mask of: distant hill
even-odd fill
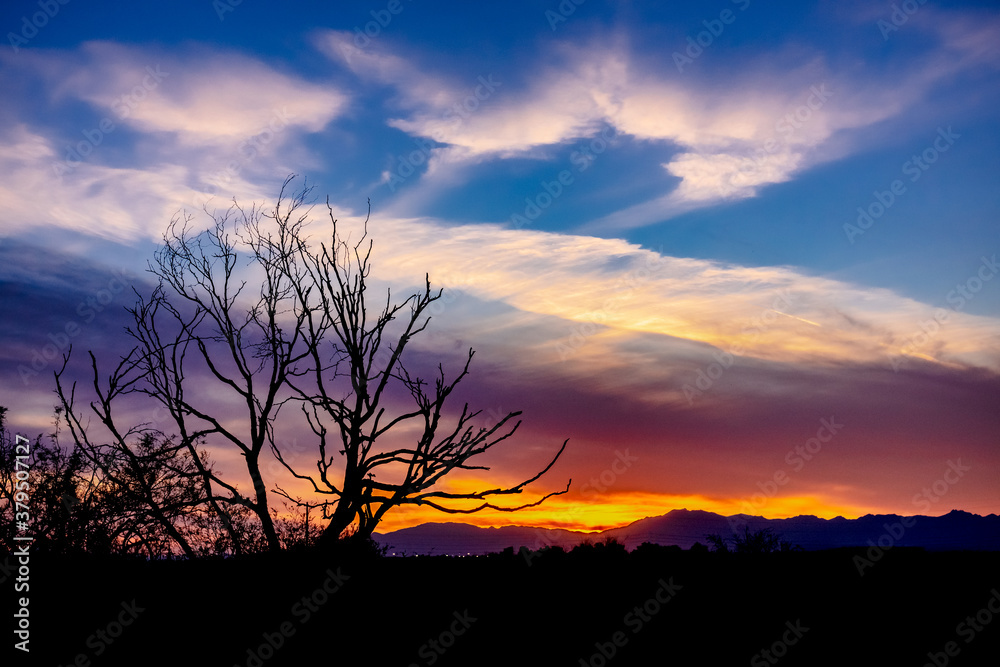
[[[1000,515],[981,516],[958,510],[940,517],[887,515],[866,515],[857,519],[823,519],[813,516],[801,516],[785,519],[774,519],[745,515],[724,516],[710,512],[680,509],[661,516],[644,518],[624,527],[593,533],[519,526],[483,528],[461,523],[430,523],[374,536],[376,540],[397,555],[476,555],[501,551],[507,547],[537,549],[548,546],[559,546],[569,549],[586,540],[597,542],[612,536],[631,550],[644,542],[689,548],[696,542],[706,543],[705,535],[714,533],[729,536],[746,525],[753,531],[770,527],[785,540],[808,550],[877,545],[922,547],[931,550],[1000,550]]]
[[[557,529],[547,529],[517,526],[508,526],[497,528],[484,528],[462,523],[428,523],[384,534],[375,533],[373,537],[381,544],[390,546],[388,554],[405,555],[473,555],[500,552],[510,545],[517,549],[522,545],[532,549],[558,545],[568,549],[588,538],[594,538],[596,534]]]

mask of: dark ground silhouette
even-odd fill
[[[353,554],[282,553],[223,560],[176,561],[31,555],[31,655],[15,652],[14,664],[73,665],[364,665],[880,665],[995,665],[1000,648],[1000,552],[928,552],[900,547],[889,550],[860,576],[854,560],[864,549],[746,555],[645,545],[630,553],[614,544],[520,554],[511,551],[480,558],[419,557],[383,558]],[[11,637],[14,596],[5,594],[6,636]],[[8,575],[3,588],[11,592],[14,575]]]

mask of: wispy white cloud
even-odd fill
[[[433,150],[431,172],[438,163],[467,163],[488,156],[510,157],[525,154],[538,147],[556,144],[590,133],[599,126],[608,111],[606,93],[592,85],[595,77],[611,83],[621,71],[623,64],[614,53],[607,52],[599,66],[597,57],[579,70],[550,68],[518,93],[510,90],[514,83],[489,71],[467,81],[421,70],[417,63],[387,51],[379,45],[358,49],[349,33],[329,31],[317,36],[317,43],[323,51],[349,68],[361,78],[393,86],[399,92],[394,102],[403,114],[388,120],[389,125],[415,136],[426,137],[447,145]]]
[[[231,142],[258,133],[281,111],[289,123],[307,131],[319,131],[342,111],[347,101],[345,94],[328,86],[308,82],[293,75],[281,72],[253,58],[233,53],[200,48],[164,53],[106,42],[90,42],[82,45],[77,53],[52,54],[44,60],[43,72],[53,81],[58,95],[85,100],[101,110],[115,114],[125,123],[144,132],[172,132],[181,143]]]
[[[924,350],[907,343],[934,309],[885,290],[868,290],[783,267],[751,268],[662,256],[619,240],[470,225],[444,228],[434,221],[381,221],[379,255],[387,278],[406,281],[434,266],[433,274],[476,277],[465,290],[493,308],[485,320],[506,309],[547,319],[546,329],[530,345],[537,354],[558,362],[558,346],[586,324],[588,345],[574,348],[575,359],[599,363],[620,354],[641,335],[724,349],[739,340],[743,355],[774,361],[884,362],[903,347],[939,362],[998,368],[994,320],[957,313]],[[681,184],[663,197],[618,214],[622,225],[728,198],[751,196],[760,186],[785,180],[813,159],[811,151],[845,128],[858,127],[898,111],[887,100],[904,90],[900,104],[919,95],[924,81],[876,92],[822,84],[823,67],[813,62],[784,76],[782,84],[753,93],[764,71],[723,95],[637,71],[617,46],[600,53],[564,47],[559,61],[523,89],[506,91],[460,124],[437,125],[449,103],[464,91],[455,82],[422,74],[411,60],[392,54],[354,48],[341,33],[325,33],[326,49],[360,74],[399,87],[401,107],[411,115],[393,122],[416,134],[437,135],[455,160],[522,152],[584,134],[600,123],[610,123],[638,139],[680,146],[663,165]],[[272,104],[292,97],[302,103],[291,122],[299,132],[318,129],[342,112],[345,94],[287,76],[241,56],[218,54],[198,62],[190,54],[162,60],[161,71],[170,73],[122,120],[147,137],[149,153],[131,167],[84,161],[54,180],[50,177],[61,152],[43,130],[23,122],[10,127],[0,139],[0,165],[8,176],[0,190],[8,204],[6,231],[14,231],[29,221],[120,239],[155,238],[179,207],[196,208],[205,182],[232,158],[234,145],[256,128]],[[79,99],[112,113],[121,90],[149,75],[145,62],[160,62],[128,47],[91,43],[81,49],[87,67],[73,65],[72,53],[46,53],[34,66],[55,82],[56,97]],[[248,200],[264,198],[291,168],[268,161],[267,169],[236,152],[238,168],[226,176],[226,194]],[[217,93],[212,81],[242,78],[235,73],[248,72],[274,90],[226,118],[224,112],[249,93],[237,82]],[[261,152],[295,148],[291,132],[260,148]],[[748,338],[745,329],[765,316],[768,324]],[[776,147],[760,156],[749,151],[772,141]],[[46,191],[44,207],[28,194]],[[779,308],[772,305],[779,293],[789,301]]]
[[[886,289],[873,289],[808,274],[793,267],[745,267],[706,260],[670,257],[620,240],[506,229],[492,225],[443,226],[426,220],[380,220],[375,224],[377,273],[384,279],[398,283],[421,278],[429,268],[431,280],[497,307],[468,313],[472,319],[448,325],[476,340],[516,340],[522,363],[535,369],[553,366],[572,367],[587,377],[605,377],[602,368],[633,358],[640,347],[660,360],[659,369],[640,364],[630,366],[632,377],[669,377],[693,359],[710,359],[714,349],[762,361],[813,366],[869,364],[891,369],[893,357],[926,358],[940,364],[1000,370],[1000,347],[996,339],[1000,320],[949,310],[946,322],[924,341],[920,328],[943,311]],[[519,326],[533,332],[529,337],[511,332]]]
[[[66,229],[117,241],[129,241],[159,237],[165,223],[182,207],[195,208],[194,203],[202,194],[186,184],[190,176],[189,169],[179,165],[163,164],[129,168],[82,163],[58,177],[54,177],[54,169],[64,164],[51,141],[20,123],[0,137],[0,168],[6,176],[0,184],[0,198],[5,202],[6,214],[0,222],[0,232],[7,234],[23,234],[49,227]]]
[[[225,206],[231,197],[262,199],[289,173],[315,164],[315,156],[303,150],[304,134],[320,131],[344,111],[348,95],[329,85],[312,83],[248,57],[202,46],[170,51],[91,41],[72,51],[42,51],[19,54],[18,69],[4,72],[5,79],[33,76],[46,80],[50,98],[40,101],[57,117],[65,106],[83,102],[92,108],[92,116],[75,114],[58,127],[49,127],[28,116],[16,117],[0,135],[0,165],[6,177],[0,187],[8,213],[1,224],[6,232],[22,231],[29,225],[62,227],[117,240],[158,237],[166,221],[182,208],[196,211],[207,203]]]
[[[697,207],[756,196],[762,187],[787,181],[806,168],[863,148],[851,139],[851,131],[873,127],[919,102],[941,81],[968,67],[998,62],[996,18],[983,22],[965,16],[925,10],[919,14],[924,28],[932,32],[934,44],[907,67],[903,76],[891,68],[877,72],[829,68],[822,53],[776,47],[772,53],[744,62],[730,74],[711,79],[675,76],[673,71],[654,70],[633,56],[626,41],[585,45],[553,44],[540,58],[546,64],[525,74],[466,115],[458,117],[449,110],[468,95],[468,85],[421,69],[417,61],[392,54],[384,44],[358,50],[347,33],[325,32],[318,40],[326,52],[346,64],[359,76],[395,87],[400,114],[388,124],[416,136],[430,138],[446,146],[434,149],[425,180],[453,171],[435,171],[441,164],[474,162],[490,157],[545,155],[538,150],[585,137],[610,124],[621,133],[663,148],[665,172],[681,180],[674,187],[666,179],[664,195],[593,221],[584,230],[626,228],[652,223]]]

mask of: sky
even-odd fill
[[[607,2],[574,0],[485,4],[404,0],[342,3],[208,0],[139,7],[133,3],[11,0],[0,9],[0,203],[0,400],[14,429],[30,434],[50,432],[56,357],[72,342],[74,378],[87,383],[86,349],[108,364],[128,351],[126,307],[155,284],[145,267],[171,219],[186,212],[205,227],[233,202],[272,202],[290,173],[314,187],[318,231],[327,195],[345,231],[358,230],[370,204],[374,286],[400,295],[421,287],[425,274],[444,291],[427,330],[410,344],[416,367],[457,372],[469,346],[477,354],[456,398],[482,410],[482,421],[521,409],[519,432],[483,460],[491,468],[445,481],[444,489],[467,490],[516,483],[545,466],[566,438],[570,445],[550,472],[511,503],[529,502],[572,481],[570,492],[520,514],[486,513],[458,518],[479,525],[524,524],[595,531],[681,508],[769,516],[1000,513],[1000,189],[996,188],[1000,150],[1000,14],[991,2]],[[382,530],[457,517],[411,508],[388,513]],[[312,449],[306,432],[286,433],[290,455],[308,468]],[[239,480],[239,456],[220,446],[212,456]],[[264,468],[285,487],[300,489],[270,460]]]

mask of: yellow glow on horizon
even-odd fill
[[[487,510],[472,514],[447,514],[425,507],[407,506],[390,510],[376,529],[383,533],[427,523],[457,522],[483,527],[498,527],[511,525],[593,532],[625,526],[643,518],[659,516],[677,509],[702,510],[726,516],[742,513],[763,516],[771,519],[810,515],[828,519],[836,517],[856,518],[874,510],[840,504],[815,496],[802,496],[768,499],[765,504],[756,508],[748,506],[744,498],[712,498],[696,494],[686,495],[633,492],[603,496],[589,500],[559,497],[551,498],[541,505],[516,512],[502,512]],[[531,503],[538,497],[525,500]]]
[[[898,512],[900,508],[849,505],[839,501],[840,489],[829,489],[833,494],[822,493],[760,498],[760,502],[752,502],[746,497],[723,497],[698,494],[679,494],[633,491],[581,494],[574,489],[571,493],[550,498],[540,505],[515,512],[506,512],[488,509],[475,513],[445,513],[427,506],[407,505],[390,508],[376,528],[380,534],[428,523],[462,523],[485,528],[514,525],[586,532],[596,532],[626,526],[643,518],[661,516],[678,509],[701,510],[725,516],[745,514],[777,519],[806,515],[829,519],[839,516],[851,519],[870,514]],[[454,493],[468,493],[501,487],[508,487],[521,480],[486,478],[473,472],[441,483],[439,490]],[[490,503],[504,507],[514,507],[536,502],[542,498],[544,492],[525,491],[520,494],[489,496]],[[439,503],[452,508],[470,509],[480,505],[482,501],[443,501]],[[550,486],[545,491],[556,490]]]

